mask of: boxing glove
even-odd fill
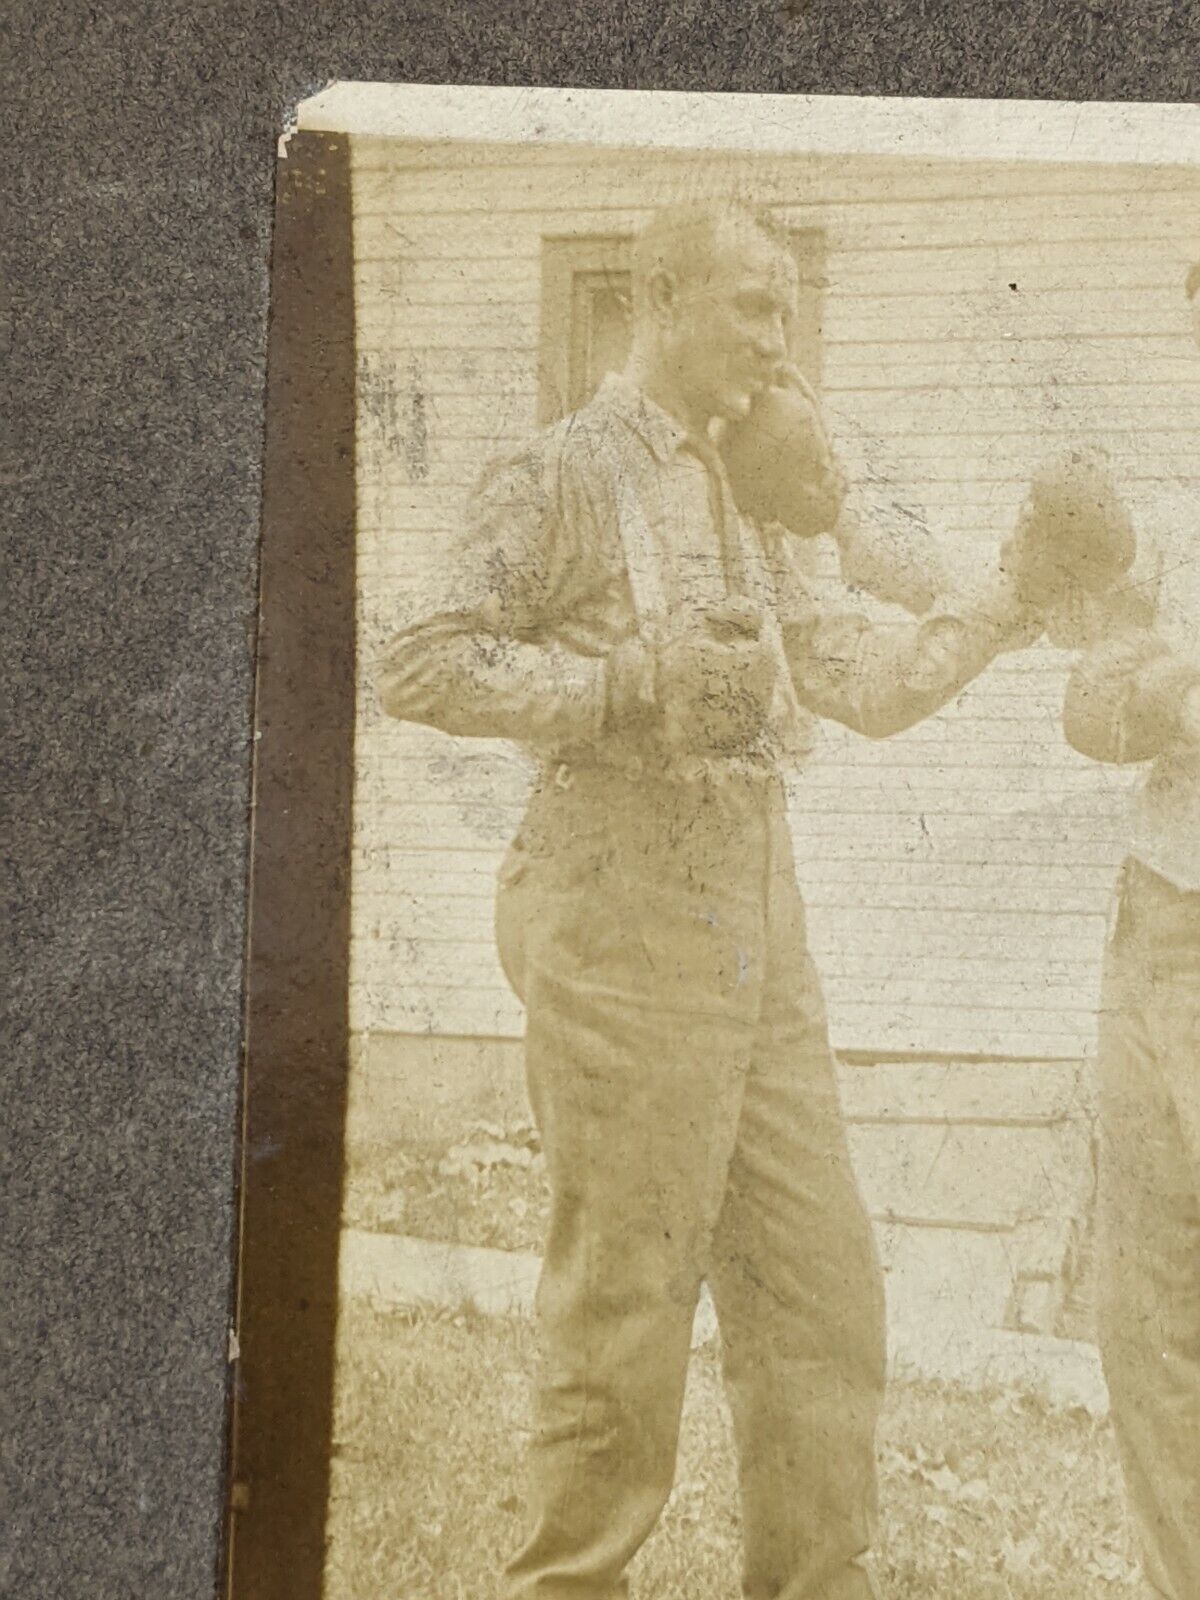
[[[760,737],[768,717],[778,673],[778,663],[760,636],[760,618],[745,601],[734,601],[707,616],[699,626],[681,633],[659,648],[656,665],[656,691],[667,748],[695,755],[734,755],[748,751]]]
[[[1110,590],[1132,568],[1137,549],[1134,526],[1101,454],[1080,448],[1044,466],[1034,477],[1014,531],[1004,546],[1002,561],[1026,605],[1044,611],[1063,604],[1076,591],[1098,596]]]
[[[845,493],[844,481],[831,456],[813,392],[796,370],[788,367],[778,382],[759,395],[745,418],[726,426],[720,449],[738,509],[762,525],[778,523],[798,537],[812,537],[830,530],[838,519]]]

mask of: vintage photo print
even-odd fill
[[[1146,1600],[1200,1596],[1200,112],[1193,108],[335,85],[305,104],[279,148],[264,498],[245,1127],[228,1591],[234,1600]]]

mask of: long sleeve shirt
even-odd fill
[[[1200,747],[1180,736],[1179,720],[1186,695],[1200,686],[1200,569],[1186,548],[1189,541],[1185,534],[1173,555],[1164,551],[1154,626],[1128,627],[1080,656],[1069,679],[1064,708],[1064,732],[1074,748],[1095,761],[1151,764],[1134,800],[1129,833],[1130,855],[1185,891],[1200,891]]]
[[[876,738],[907,728],[948,701],[1001,650],[1025,639],[1006,600],[963,601],[890,626],[822,604],[788,556],[788,538],[770,539],[739,515],[716,453],[623,378],[611,377],[584,408],[488,467],[473,495],[465,522],[415,615],[399,628],[383,660],[381,702],[388,714],[458,734],[513,739],[546,756],[620,758],[621,733],[607,719],[606,660],[616,647],[635,636],[658,645],[735,589],[756,603],[780,668],[765,760],[796,762],[810,749],[813,715],[832,718]]]

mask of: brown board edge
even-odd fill
[[[231,1600],[320,1600],[331,1441],[338,1254],[348,1062],[348,1004],[355,671],[355,344],[349,138],[301,131],[291,137],[278,160],[268,356],[255,718],[235,1366],[225,1558],[225,1591]]]

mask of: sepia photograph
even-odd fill
[[[1200,111],[1189,107],[334,85],[303,104],[279,148],[268,401],[229,1597],[248,1600],[1198,1600],[1200,1560]]]

